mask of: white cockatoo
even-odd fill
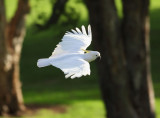
[[[61,69],[64,73],[66,78],[70,77],[72,79],[77,77],[78,78],[82,76],[90,75],[90,66],[89,62],[93,61],[94,60],[99,57],[100,57],[100,53],[97,51],[89,51],[85,49],[91,44],[92,38],[92,34],[90,24],[88,27],[88,35],[87,33],[84,26],[82,26],[82,32],[80,29],[76,28],[76,30],[73,30],[72,28],[72,32],[66,32],[62,39],[62,40],[57,46],[50,57],[48,58],[39,59],[37,63],[38,68],[39,67],[43,67],[51,65]]]

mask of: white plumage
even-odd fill
[[[62,42],[59,43],[53,52],[52,55],[57,56],[58,54],[58,56],[62,54],[69,53],[79,53],[83,54],[85,52],[81,49],[85,49],[84,50],[91,44],[92,37],[91,28],[89,24],[88,29],[88,36],[87,34],[84,26],[82,26],[82,32],[77,28],[76,27],[76,31],[72,29],[72,32],[69,32],[65,33],[64,37],[62,38]]]
[[[61,69],[64,73],[66,78],[71,77],[72,79],[78,77],[89,75],[90,75],[90,66],[88,62],[90,62],[94,60],[98,57],[100,57],[100,53],[96,51],[86,51],[86,48],[91,44],[92,38],[91,28],[89,24],[88,29],[88,34],[86,31],[84,26],[82,26],[82,31],[79,30],[81,29],[76,28],[76,30],[73,30],[72,28],[72,32],[66,32],[62,39],[62,42],[59,43],[55,49],[52,54],[49,58],[39,59],[37,63],[38,68],[39,67],[43,67],[47,66],[52,65],[56,67]]]

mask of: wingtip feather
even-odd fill
[[[84,25],[82,25],[81,29],[82,27],[82,33],[86,35],[87,35],[86,30]]]
[[[75,30],[76,28],[77,33],[82,34],[81,30],[80,29],[76,27]]]
[[[88,35],[92,35],[91,29],[91,25],[89,23],[88,28]]]
[[[70,30],[75,34],[77,34],[77,32],[73,29]]]

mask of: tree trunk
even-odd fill
[[[23,99],[22,95],[20,79],[19,72],[19,65],[21,50],[24,37],[25,33],[25,25],[24,23],[25,19],[25,15],[29,10],[28,0],[19,0],[18,5],[17,11],[12,19],[8,24],[6,23],[5,10],[4,0],[1,0],[0,3],[0,115],[9,114],[16,114],[20,112],[25,110],[25,107],[23,103]]]
[[[93,34],[93,42],[97,50],[101,51],[102,59],[98,66],[99,70],[100,78],[100,83],[102,94],[103,99],[107,110],[107,118],[155,118],[154,109],[154,96],[150,71],[149,40],[149,18],[148,14],[149,6],[149,0],[133,0],[135,1],[127,0],[123,0],[123,19],[121,23],[118,17],[116,8],[114,0],[86,0],[86,3],[89,10],[90,20],[92,28]]]

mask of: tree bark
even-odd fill
[[[25,15],[29,10],[28,0],[19,0],[17,10],[14,16],[8,24],[7,23],[5,15],[5,9],[4,0],[0,0],[0,32],[1,30],[0,37],[0,115],[9,114],[16,114],[20,112],[25,110],[25,107],[23,103],[23,99],[22,95],[20,79],[19,72],[19,65],[21,50],[23,41],[25,34],[25,23],[24,25],[25,19]]]
[[[124,15],[122,23],[120,21],[118,17],[116,8],[114,0],[86,0],[86,3],[89,10],[90,22],[92,27],[93,37],[93,42],[97,50],[101,52],[102,57],[101,61],[98,66],[99,70],[100,78],[100,83],[102,95],[107,111],[107,118],[154,118],[154,95],[153,91],[150,71],[149,58],[149,18],[148,14],[149,6],[149,0],[137,0],[133,1],[129,0],[123,0],[123,15]]]

